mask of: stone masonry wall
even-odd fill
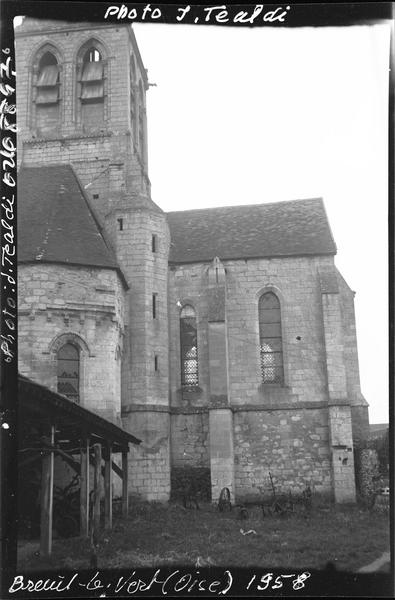
[[[224,261],[227,288],[226,317],[228,337],[229,377],[229,395],[231,404],[241,406],[246,404],[270,406],[272,402],[288,405],[289,403],[327,401],[327,380],[324,360],[325,356],[321,301],[318,278],[318,267],[333,264],[333,257],[315,257],[309,258],[254,259],[243,261]],[[196,311],[198,332],[199,375],[199,388],[196,392],[196,403],[207,406],[209,395],[208,344],[207,321],[208,309],[207,292],[207,264],[173,266],[169,272],[170,367],[171,403],[180,406],[183,398],[180,383],[179,310],[177,301],[192,303]],[[271,288],[279,297],[281,306],[285,383],[282,387],[267,385],[263,386],[261,382],[259,345],[258,300],[261,293]]]
[[[168,501],[170,496],[170,426],[168,412],[154,411],[149,409],[147,410],[138,410],[124,414],[122,420],[123,426],[127,431],[134,432],[143,442],[138,446],[133,446],[129,458],[129,491],[132,496],[150,501]]]
[[[21,264],[19,268],[18,286],[19,306],[19,326],[18,343],[19,369],[22,374],[56,391],[57,386],[57,365],[56,356],[57,340],[74,340],[80,347],[80,405],[119,422],[121,409],[120,402],[120,366],[123,338],[124,302],[124,292],[117,273],[109,269],[77,268],[46,264]]]
[[[328,413],[326,409],[304,409],[288,411],[283,410],[263,411],[237,411],[234,415],[235,467],[236,495],[239,499],[245,496],[259,496],[263,490],[265,497],[270,497],[271,490],[269,470],[276,485],[276,492],[302,492],[307,483],[316,493],[327,493],[331,491],[331,475],[329,446]]]
[[[351,503],[355,502],[356,497],[354,463],[354,453],[352,435],[351,411],[349,405],[334,405],[329,407],[329,418],[332,472],[335,500],[339,503]]]
[[[344,360],[346,369],[347,389],[347,395],[351,405],[352,423],[352,429],[354,444],[359,444],[364,440],[368,440],[369,430],[369,423],[368,404],[361,392],[360,383],[358,353],[354,304],[354,293],[349,287],[340,274],[338,275],[342,324],[344,351]]]
[[[230,404],[234,411],[235,492],[236,498],[259,493],[258,486],[270,484],[267,473],[270,469],[279,489],[302,491],[307,483],[312,485],[316,492],[330,493],[332,489],[327,403],[328,397],[321,295],[318,269],[334,265],[331,257],[238,260],[225,262],[227,294],[226,313]],[[169,271],[170,367],[171,405],[179,411],[210,405],[208,335],[208,264],[174,265]],[[258,305],[259,296],[267,290],[273,290],[280,299],[281,309],[285,381],[283,386],[262,384],[260,371]],[[192,390],[181,390],[180,378],[179,311],[178,302],[192,304],[196,311],[198,335],[199,386]]]
[[[171,414],[171,456],[172,466],[179,467],[209,467],[209,438],[208,413],[205,411],[192,414]]]
[[[227,278],[227,313],[229,368],[229,386],[231,403],[238,405],[250,404],[255,405],[272,404],[273,389],[276,395],[273,401],[277,407],[281,403],[288,403],[327,401],[326,376],[323,362],[324,354],[324,344],[317,271],[320,264],[333,261],[332,257],[315,258],[292,258],[233,261],[226,262]],[[284,385],[280,387],[266,384],[262,385],[260,367],[258,305],[260,294],[271,290],[278,296],[281,308],[283,360],[284,364]]]

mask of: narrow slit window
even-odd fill
[[[79,349],[75,346],[73,344],[67,343],[58,350],[57,357],[57,392],[78,403],[79,401],[79,390],[80,368]]]
[[[157,372],[159,369],[159,359],[158,355],[155,355],[154,358],[154,370]]]
[[[276,295],[271,292],[267,292],[260,297],[259,302],[259,325],[260,347],[260,360],[262,380],[263,383],[275,383],[282,384],[284,380],[283,361],[282,335],[281,330],[281,317],[280,304]]]
[[[152,296],[152,313],[153,319],[157,319],[158,309],[158,298],[156,293],[155,292]]]
[[[155,253],[157,252],[157,235],[153,234],[155,235],[152,235],[152,252]]]
[[[123,218],[118,218],[117,220],[118,222],[120,232],[121,231],[123,231]]]
[[[181,382],[182,386],[197,386],[199,381],[198,374],[198,356],[197,333],[197,324],[195,311],[191,305],[185,305],[182,309],[180,315],[180,341],[181,363]]]

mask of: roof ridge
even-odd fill
[[[201,212],[209,210],[246,208],[267,206],[274,205],[281,205],[286,204],[307,202],[314,201],[321,202],[324,206],[323,197],[313,197],[309,198],[304,198],[289,200],[283,200],[264,203],[264,202],[249,204],[245,204],[218,206],[201,208],[189,209],[174,211],[169,211],[164,214],[170,214],[192,212]]]

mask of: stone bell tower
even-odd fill
[[[148,80],[131,27],[125,27],[125,46],[118,49],[119,64],[127,67],[127,77],[119,76],[113,83],[122,87],[117,94],[111,89],[111,100],[124,127],[123,133],[118,133],[118,147],[108,165],[108,203],[104,221],[118,260],[129,285],[127,294],[121,380],[122,420],[124,428],[131,431],[143,441],[130,457],[131,472],[130,481],[130,493],[148,500],[168,500],[170,492],[170,454],[169,441],[170,429],[168,404],[168,339],[167,274],[170,237],[165,213],[151,200],[147,161],[146,93],[148,89]]]
[[[122,426],[142,440],[140,447],[132,451],[130,458],[130,492],[150,500],[167,500],[170,492],[168,377],[167,271],[169,244],[169,232],[165,213],[152,201],[148,173],[146,94],[149,87],[147,73],[142,61],[133,30],[129,24],[93,23],[72,23],[25,18],[22,25],[16,29],[18,48],[18,121],[20,144],[19,158],[26,166],[57,165],[71,165],[103,235],[112,247],[128,288],[122,298],[114,298],[124,315],[123,322],[119,323],[121,343],[119,348],[120,372],[117,392],[121,397]]]

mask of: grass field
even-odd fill
[[[221,513],[212,505],[205,504],[198,510],[187,510],[179,505],[143,504],[132,506],[128,519],[114,519],[113,531],[101,533],[97,553],[97,568],[102,569],[133,568],[181,565],[197,567],[204,566],[252,567],[260,566],[322,569],[330,561],[340,570],[354,571],[378,558],[382,553],[389,550],[389,513],[364,510],[357,507],[314,506],[309,515],[303,512],[284,517],[268,517],[263,520],[259,507],[250,510],[248,519],[240,520],[237,515],[237,510]],[[53,555],[48,559],[39,557],[37,542],[21,543],[18,552],[18,569],[22,571],[41,570],[53,568],[85,569],[90,567],[90,545],[88,540],[74,539],[54,539]],[[255,531],[243,536],[241,530],[245,533],[251,530]]]

